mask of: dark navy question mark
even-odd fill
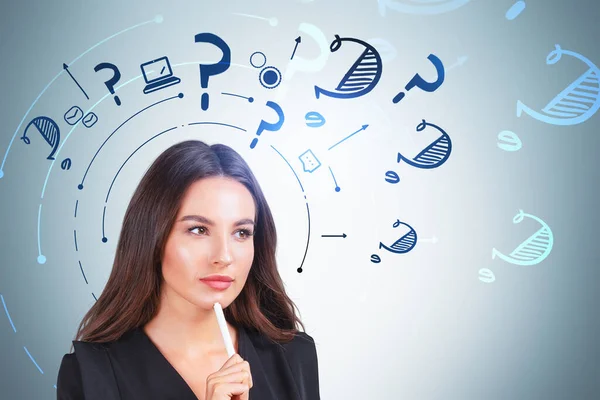
[[[408,91],[416,86],[423,90],[428,92],[432,92],[436,90],[443,83],[445,75],[445,71],[442,63],[440,59],[431,53],[427,58],[429,59],[431,63],[435,66],[436,70],[438,76],[436,81],[432,82],[428,82],[423,79],[418,73],[413,77],[405,87],[406,91]],[[393,103],[397,103],[404,98],[405,94],[404,92],[399,92],[393,99]]]
[[[109,69],[113,71],[113,77],[109,80],[105,82],[105,86],[106,85],[110,93],[114,95],[115,91],[113,86],[118,82],[121,77],[120,71],[118,69],[114,64],[103,62],[94,67],[94,71],[97,72],[103,69]],[[113,96],[117,106],[121,106],[121,102],[118,96]]]
[[[208,85],[208,81],[209,77],[223,73],[229,68],[231,59],[231,52],[229,47],[225,41],[216,35],[211,33],[200,33],[195,35],[195,43],[209,43],[215,45],[223,52],[223,56],[219,62],[215,64],[199,64],[200,74],[201,87],[206,89]],[[209,106],[209,98],[208,93],[203,93],[201,99],[201,108],[206,111]]]
[[[265,130],[272,131],[276,131],[280,129],[285,119],[284,114],[280,106],[276,103],[271,101],[267,101],[266,105],[276,111],[279,118],[277,122],[273,123],[268,123],[263,120],[261,122],[256,133],[257,137]],[[259,137],[253,139],[250,145],[250,148],[253,149],[256,145],[258,141],[258,138]]]

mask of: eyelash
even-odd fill
[[[246,237],[241,239],[246,239],[254,235],[254,233],[246,229],[241,229],[236,232],[244,232],[244,233]],[[195,226],[193,227],[188,229],[188,232],[190,232],[196,229],[200,229],[201,228],[206,230],[208,229],[204,226]],[[195,233],[194,235],[196,235]]]

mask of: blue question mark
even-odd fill
[[[225,41],[215,34],[209,33],[200,33],[195,35],[195,43],[209,43],[218,47],[223,53],[221,60],[215,64],[199,64],[201,87],[206,89],[208,85],[208,81],[209,77],[223,73],[229,68],[231,59],[231,52],[229,47]],[[209,106],[209,98],[208,93],[202,93],[201,102],[201,107],[205,112]]]
[[[278,118],[277,122],[273,123],[269,123],[263,120],[262,119],[257,130],[256,135],[259,136],[264,130],[273,131],[278,131],[281,127],[284,122],[285,118],[284,113],[280,106],[276,103],[271,101],[267,101],[266,105],[272,109],[277,113]],[[258,141],[258,136],[251,141],[250,147],[251,149],[255,148]]]
[[[94,71],[97,72],[103,69],[109,69],[113,71],[113,77],[109,80],[105,82],[106,87],[107,87],[110,93],[114,95],[115,91],[113,86],[120,80],[121,76],[120,72],[116,66],[116,65],[107,62],[103,62],[94,67]],[[121,102],[118,96],[113,96],[117,106],[121,106]]]
[[[435,66],[438,77],[435,82],[427,82],[417,73],[404,88],[408,91],[416,86],[423,90],[428,92],[432,92],[436,90],[443,83],[445,76],[445,71],[442,63],[440,59],[431,53],[427,58]],[[405,94],[404,92],[399,92],[393,99],[393,103],[397,103],[404,98]]]

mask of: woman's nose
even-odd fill
[[[227,264],[225,265],[231,264],[232,260],[232,256],[231,251],[230,244],[228,240],[230,238],[219,238],[214,245],[215,246],[213,254],[213,258],[214,262],[217,262],[223,264]]]

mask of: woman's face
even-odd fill
[[[242,290],[250,270],[254,255],[254,245],[253,241],[255,208],[253,197],[244,185],[230,178],[216,177],[208,177],[197,181],[188,188],[172,229],[168,237],[162,260],[162,274],[169,293],[173,292],[198,307],[209,309],[218,301],[224,308],[230,305]],[[215,288],[200,279],[216,274],[234,278],[228,288]]]

